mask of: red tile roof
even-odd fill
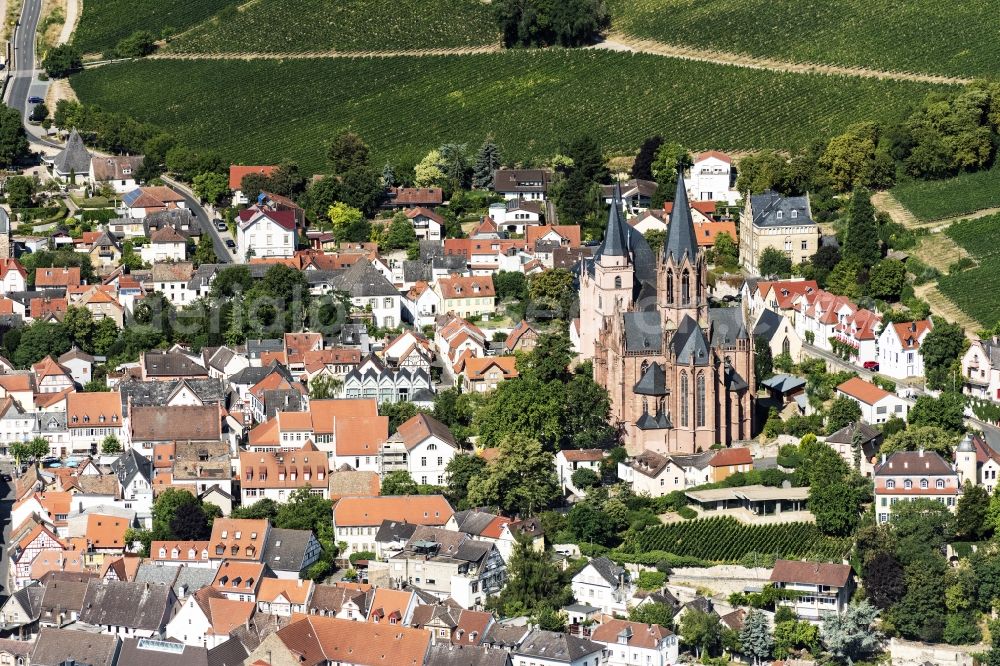
[[[231,165],[229,172],[229,188],[232,190],[240,190],[243,177],[250,174],[260,174],[269,178],[277,168],[276,166],[253,166]]]
[[[753,461],[749,448],[739,447],[724,449],[719,450],[712,458],[708,464],[713,467],[718,467],[736,465],[752,465]]]
[[[445,525],[455,512],[444,497],[439,495],[420,496],[346,497],[337,502],[333,510],[334,523],[339,526],[365,526],[378,527],[384,519],[400,522],[405,521],[416,525],[439,526]]]
[[[794,583],[801,583],[815,585],[825,585],[839,588],[845,586],[852,575],[850,566],[843,564],[834,564],[802,561],[776,560],[770,579],[771,582]]]
[[[861,401],[869,405],[873,405],[883,399],[892,395],[881,388],[857,377],[854,377],[837,386],[837,391]]]

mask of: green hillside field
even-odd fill
[[[221,19],[213,19],[196,27],[170,44],[169,51],[197,53],[239,52],[270,53],[296,53],[338,50],[343,51],[401,50],[481,46],[500,43],[500,36],[488,6],[479,0],[346,0],[258,0]]]
[[[1000,167],[996,166],[989,170],[962,174],[949,179],[933,181],[922,181],[918,180],[901,183],[892,189],[893,196],[916,217],[922,221],[929,221],[969,214],[982,209],[1000,207]]]
[[[1000,251],[1000,214],[971,220],[963,220],[948,227],[945,232],[953,241],[967,250],[978,261],[978,266],[943,276],[938,281],[938,289],[959,308],[985,326],[993,326],[1000,318]]]
[[[265,60],[144,60],[89,69],[74,76],[71,82],[80,99],[154,123],[192,146],[215,149],[234,160],[270,163],[286,158],[296,160],[305,171],[322,170],[326,144],[341,131],[357,131],[372,147],[375,159],[414,163],[431,149],[445,142],[466,142],[475,146],[492,133],[508,160],[529,160],[553,155],[563,142],[587,132],[597,137],[608,151],[634,151],[646,137],[659,133],[692,149],[711,148],[730,150],[795,147],[837,132],[856,121],[896,119],[927,93],[948,87],[885,80],[779,73],[636,54],[589,50],[517,51],[477,55],[351,59]]]
[[[139,30],[148,30],[158,38],[168,27],[172,33],[180,32],[204,21],[226,8],[233,7],[238,4],[238,0],[92,0],[84,3],[81,17],[73,38],[73,44],[85,53],[100,53],[114,48],[120,40]]]
[[[995,38],[1000,28],[1000,4],[994,0],[974,2],[943,2],[935,0],[736,0],[607,0],[615,29],[633,36],[676,44],[786,60],[898,71],[942,74],[966,77],[995,76],[1000,69],[1000,42]]]

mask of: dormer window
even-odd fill
[[[894,480],[887,480],[886,484],[886,488],[889,489],[894,489],[896,484]]]
[[[779,211],[776,212],[776,219],[780,219],[779,220],[783,218],[783,212],[779,210]]]
[[[256,532],[252,532],[251,534],[251,538],[252,540],[256,540],[257,538],[257,534]]]
[[[236,531],[234,535],[234,538],[238,540],[241,539],[241,531]]]
[[[161,558],[165,558],[166,556],[166,549],[162,547],[159,550],[159,557]]]
[[[216,554],[220,556],[224,554],[225,550],[224,546],[220,544],[216,546]]]
[[[790,213],[792,218],[794,219],[797,218],[797,210],[793,209]]]
[[[936,482],[936,488],[939,489],[944,489],[945,487],[945,481],[942,479],[938,479]]]
[[[221,534],[221,538],[225,539],[228,538],[228,532],[227,530],[223,530]]]
[[[928,489],[929,485],[928,480],[926,479],[921,479],[920,484],[920,488],[923,489]]]
[[[904,489],[908,490],[913,488],[912,487],[912,481],[908,479],[904,481]]]

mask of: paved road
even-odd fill
[[[36,146],[52,148],[62,148],[59,144],[50,141],[35,134],[38,129],[27,123],[27,116],[33,107],[26,101],[29,96],[45,97],[49,83],[37,80],[35,66],[35,38],[41,11],[42,0],[24,0],[18,26],[15,29],[13,42],[15,47],[13,65],[11,69],[12,78],[8,87],[8,105],[18,110],[22,115],[30,143]]]
[[[9,549],[12,525],[10,520],[14,499],[14,486],[13,482],[8,483],[0,480],[0,521],[2,521],[2,534],[3,538],[2,551],[0,555],[0,597],[0,605],[10,596],[9,584]],[[13,462],[5,461],[0,464],[0,471],[7,473],[13,473]]]
[[[204,232],[210,234],[213,240],[213,245],[218,258],[218,263],[232,263],[233,257],[229,249],[225,245],[224,240],[216,228],[213,220],[209,218],[207,213],[190,189],[169,177],[164,175],[162,179],[168,186],[183,197],[188,208],[194,212]]]
[[[905,386],[913,389],[919,395],[923,381],[917,378],[898,379],[867,370],[845,360],[833,353],[803,342],[802,347],[802,352],[810,357],[821,358],[843,370],[856,372],[863,380],[870,381],[873,376],[878,375],[884,379],[894,382],[898,386]]]

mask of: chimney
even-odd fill
[[[303,585],[303,579],[299,578],[297,580],[297,587],[301,588]]]

